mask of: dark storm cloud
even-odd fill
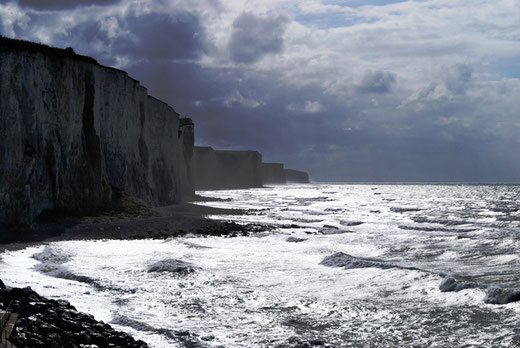
[[[19,4],[24,7],[29,7],[38,10],[56,10],[69,9],[86,6],[95,5],[102,6],[111,5],[120,2],[120,0],[85,0],[81,1],[71,0],[19,0]]]
[[[173,106],[180,115],[194,118],[197,144],[226,149],[251,149],[260,151],[265,161],[280,161],[291,167],[308,170],[315,180],[391,180],[395,181],[436,180],[467,181],[492,180],[502,173],[520,173],[516,151],[518,140],[502,146],[496,135],[492,136],[496,118],[484,117],[471,119],[471,115],[485,115],[486,99],[472,96],[479,92],[477,65],[449,63],[416,90],[399,82],[395,73],[378,69],[385,67],[398,73],[401,82],[408,80],[407,72],[384,64],[364,73],[357,83],[344,82],[325,91],[322,84],[289,81],[280,69],[257,69],[241,64],[229,66],[225,60],[230,57],[237,63],[255,62],[268,55],[282,52],[286,44],[284,36],[288,20],[284,17],[262,17],[244,12],[224,29],[231,32],[229,42],[215,42],[219,49],[212,50],[204,29],[206,15],[192,7],[176,8],[167,13],[149,13],[142,15],[131,6],[126,11],[105,13],[105,8],[78,9],[69,12],[74,21],[63,21],[57,11],[25,11],[24,20],[11,26],[17,37],[36,41],[49,37],[49,43],[59,47],[72,46],[78,53],[90,55],[105,65],[125,64],[122,68],[148,88],[149,93]],[[217,65],[201,64],[198,60],[204,54],[216,59]],[[308,112],[307,105],[318,105],[320,112]],[[229,56],[218,56],[221,47],[229,49]],[[373,65],[359,66],[354,70],[362,72]],[[320,65],[320,71],[327,72],[327,65]],[[94,1],[84,1],[80,3],[93,5]],[[329,67],[338,73],[341,67]],[[508,85],[504,82],[504,90],[509,91]],[[284,54],[292,56],[288,48]],[[224,32],[217,32],[222,37],[226,37]],[[504,163],[512,163],[508,169]],[[82,22],[88,15],[90,20]]]
[[[138,16],[132,13],[125,17],[119,16],[105,18],[79,23],[65,31],[58,32],[52,38],[52,44],[58,47],[73,47],[77,53],[92,56],[105,65],[116,65],[116,57],[126,57],[130,62],[141,61],[153,62],[177,59],[195,59],[207,48],[207,42],[204,31],[197,16],[186,12],[182,12],[170,15],[154,13]],[[30,19],[31,26],[14,26],[16,37],[34,41],[38,41],[37,32],[31,29],[37,27],[44,27],[51,23],[56,21],[57,14],[52,12],[34,12],[26,14]],[[109,35],[106,23],[108,19],[115,28],[116,35]]]
[[[250,13],[243,13],[233,21],[233,29],[228,47],[232,58],[235,62],[249,63],[254,62],[269,54],[282,52],[283,46],[283,37],[288,19],[283,16],[262,18]]]
[[[409,125],[414,130],[397,135],[386,133],[396,121],[392,118],[385,123],[362,116],[362,107],[354,104],[350,109],[336,103],[334,98],[326,95],[316,86],[290,87],[274,72],[250,75],[247,69],[204,68],[195,63],[149,64],[143,62],[130,68],[130,74],[150,88],[149,92],[173,105],[181,115],[192,117],[196,125],[196,137],[198,145],[209,145],[216,148],[251,149],[260,151],[265,161],[282,161],[289,167],[308,169],[315,179],[329,180],[376,181],[386,180],[395,181],[468,181],[489,180],[498,174],[486,169],[487,163],[499,165],[489,148],[493,148],[493,138],[478,130],[469,134],[464,126],[456,124],[437,124],[440,115],[451,116],[474,112],[461,101],[440,100],[424,106],[420,118],[415,114],[413,105],[407,116],[404,109],[399,123]],[[300,110],[287,110],[288,101],[302,104],[308,100],[318,100],[328,107],[327,113],[321,117],[307,114]],[[240,98],[257,100],[260,104],[254,108]],[[360,93],[356,99],[373,98]],[[360,127],[348,128],[343,124],[356,124]],[[241,96],[230,101],[229,96]],[[504,175],[503,181],[510,179]]]
[[[184,13],[172,15],[157,13],[152,13],[140,16],[132,15],[124,18],[124,26],[132,33],[115,41],[114,46],[114,53],[140,59],[144,58],[155,59],[177,59],[196,58],[203,52],[205,45],[205,40],[204,31],[197,16],[189,13]]]
[[[287,112],[287,101],[298,101],[302,104],[311,97],[326,100],[320,88],[313,86],[302,88],[289,88],[274,72],[250,75],[246,69],[214,68],[204,68],[195,63],[186,62],[149,64],[143,61],[128,68],[130,75],[140,80],[143,85],[149,87],[149,93],[173,105],[177,112],[184,116],[192,117],[196,123],[197,143],[213,146],[217,148],[234,148],[238,145],[242,148],[259,150],[270,160],[276,159],[275,154],[294,154],[304,149],[308,141],[325,146],[331,141],[342,141],[345,135],[338,127],[338,118],[344,118],[344,110],[324,118],[310,117],[302,111]],[[350,142],[352,137],[345,141]]]
[[[396,82],[396,78],[394,74],[390,72],[380,71],[373,72],[368,70],[364,75],[361,84],[358,89],[362,93],[371,93],[380,94],[389,93]]]

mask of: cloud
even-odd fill
[[[455,94],[464,94],[468,87],[471,82],[473,75],[473,68],[466,64],[456,64],[453,68],[448,70],[449,71],[448,75],[445,80],[446,87]]]
[[[128,0],[108,7],[92,6],[55,11],[28,11],[12,2],[0,6],[0,16],[5,34],[61,47],[72,46],[79,53],[91,55],[102,63],[119,67],[146,86],[150,94],[172,105],[180,114],[195,119],[197,144],[232,149],[253,149],[261,151],[265,160],[286,162],[287,166],[308,170],[317,180],[388,180],[519,181],[520,166],[515,149],[520,147],[517,97],[520,93],[517,62],[520,58],[520,33],[511,0],[480,1],[477,5],[464,0],[394,1],[390,4],[374,0],[379,6],[360,6],[362,1],[346,2],[296,1],[215,2],[211,0]],[[299,20],[303,17],[323,20],[323,26]]]
[[[172,15],[160,13],[151,13],[138,16],[134,14],[122,19],[122,24],[128,34],[118,38],[114,43],[114,53],[140,59],[144,58],[155,59],[183,59],[196,58],[203,52],[205,45],[205,34],[197,16],[190,13],[177,13]]]
[[[233,21],[233,28],[228,47],[232,58],[235,62],[248,63],[258,61],[268,54],[279,53],[283,50],[283,35],[285,31],[288,20],[285,16],[270,17],[262,18],[248,12],[244,12]]]
[[[19,0],[19,4],[23,7],[27,7],[32,8],[38,10],[56,10],[71,9],[79,7],[90,6],[95,5],[99,6],[103,6],[112,5],[121,1],[119,0],[86,0],[80,1],[72,0]]]
[[[390,72],[380,71],[373,72],[368,70],[364,75],[361,83],[358,88],[361,93],[367,94],[371,93],[376,94],[382,94],[391,92],[392,86],[396,83],[396,79],[395,74]]]
[[[304,110],[308,113],[316,113],[325,111],[325,107],[318,101],[306,101]]]

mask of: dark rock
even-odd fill
[[[341,220],[340,223],[341,225],[346,226],[358,226],[364,223],[365,222],[357,221],[353,221]]]
[[[338,227],[330,225],[323,225],[323,228],[326,229],[339,229]]]
[[[408,207],[392,207],[389,209],[393,212],[401,213],[412,212],[418,212],[424,210],[420,208]]]
[[[395,268],[396,266],[391,264],[387,264],[381,261],[377,260],[359,258],[340,252],[335,253],[335,254],[325,257],[321,263],[323,265],[331,267],[342,267],[346,269],[365,268],[373,267],[378,268],[384,269]]]
[[[162,260],[154,263],[148,267],[148,272],[170,272],[174,273],[185,274],[190,273],[195,271],[195,267],[191,264],[180,260],[172,259],[165,259],[167,260]]]
[[[61,307],[72,309],[72,307],[70,303],[71,302],[69,302],[65,300],[56,300],[58,306]]]
[[[293,237],[289,237],[285,240],[288,242],[298,243],[301,242],[308,240],[305,238],[299,238]]]
[[[28,339],[27,338],[26,345],[27,343],[27,347],[42,347],[44,346],[44,342],[40,339],[36,337],[32,337]]]
[[[354,231],[339,229],[339,228],[335,226],[325,225],[324,228],[320,229],[319,232],[320,233],[324,235],[332,235],[348,233],[352,233]]]
[[[500,287],[496,286],[492,286],[487,289],[486,294],[484,300],[485,303],[496,304],[506,304],[512,302],[520,301],[520,289],[504,289]]]
[[[31,299],[33,299],[37,300],[41,298],[38,294],[29,287],[24,287],[26,288],[12,288],[9,293],[9,295],[11,299],[25,298],[31,297]]]
[[[17,347],[44,347],[55,348],[68,347],[72,348],[94,344],[100,347],[148,347],[144,341],[135,341],[130,335],[114,330],[110,325],[96,321],[92,315],[78,312],[67,301],[59,300],[49,300],[40,296],[30,288],[14,288],[6,290],[0,290],[4,293],[0,298],[0,303],[4,309],[10,302],[12,311],[18,313],[19,317],[11,336]]]

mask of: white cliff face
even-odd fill
[[[239,189],[257,187],[262,187],[262,179],[261,164],[262,158],[261,154],[255,151],[225,151],[215,150],[210,147],[194,147],[193,164],[193,184],[197,190],[232,189]]]
[[[193,171],[194,140],[194,124],[190,122],[190,123],[179,126],[179,138],[180,150],[178,151],[179,157],[178,161],[186,165],[180,167],[179,173],[181,188],[181,196],[187,198],[193,197],[194,194]]]
[[[146,89],[124,72],[68,57],[56,57],[44,54],[10,49],[0,52],[0,134],[2,141],[0,152],[0,222],[31,224],[43,210],[58,209],[73,211],[85,211],[102,205],[110,200],[113,188],[155,203],[180,202],[182,193],[191,191],[190,178],[185,175],[191,149],[185,143],[190,134],[179,133],[179,115],[168,105],[147,95]]]

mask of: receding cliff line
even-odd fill
[[[256,151],[217,151],[209,147],[194,147],[193,164],[193,182],[196,190],[234,189],[262,187],[261,165],[262,155]]]
[[[291,169],[284,169],[284,171],[286,178],[287,183],[309,183],[309,175],[305,172],[297,170]]]
[[[286,184],[287,180],[286,179],[286,175],[284,169],[284,164],[280,163],[262,163],[262,172],[263,184]]]
[[[147,90],[121,70],[101,66],[92,58],[75,55],[72,50],[62,50],[19,40],[0,37],[0,135],[4,142],[0,150],[0,224],[32,224],[44,210],[84,212],[98,208],[111,200],[114,192],[125,192],[154,204],[178,203],[183,197],[193,194],[190,165],[193,145],[193,122],[179,126],[179,116],[170,106],[148,95]]]

